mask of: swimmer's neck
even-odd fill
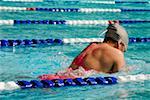
[[[112,47],[117,48],[117,45],[114,43],[110,41],[106,41],[102,43],[105,43]]]

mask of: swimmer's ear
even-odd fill
[[[119,49],[119,42],[115,42],[114,44],[116,45],[114,47],[118,49]]]
[[[125,47],[124,43],[120,42],[120,44],[122,47],[121,46],[121,51],[125,52]]]
[[[124,43],[121,42],[123,41],[121,41],[117,42],[117,44],[116,48],[117,48],[123,52],[125,52],[125,47]]]
[[[123,52],[125,51],[124,44],[121,42],[116,42],[115,44],[115,48],[116,48]]]

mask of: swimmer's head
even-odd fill
[[[127,50],[128,46],[128,40],[129,42],[128,37],[128,35],[125,29],[117,23],[113,23],[115,24],[109,24],[108,28],[107,26],[107,31],[106,31],[104,40],[105,42],[108,38],[113,40],[117,42],[119,47],[118,47],[121,51],[125,52]]]

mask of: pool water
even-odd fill
[[[0,82],[14,81],[21,80],[25,79],[26,80],[36,79],[38,75],[47,74],[52,74],[60,70],[67,68],[70,64],[76,55],[77,55],[89,44],[72,44],[68,45],[39,46],[31,47],[13,47],[0,48]],[[114,85],[106,86],[99,85],[95,86],[71,87],[52,88],[46,89],[31,89],[7,91],[0,91],[0,100],[58,100],[62,99],[67,100],[149,100],[150,96],[150,79],[145,81],[135,82],[122,83]],[[97,26],[77,26],[55,25],[22,25],[6,26],[0,25],[0,39],[36,39],[59,38],[95,38],[99,36],[99,32],[105,29],[108,26],[95,25]],[[23,12],[0,12],[0,20],[8,20],[6,19],[19,20],[73,20],[109,20],[130,19],[134,19],[149,20],[150,12],[136,12],[114,13],[87,13],[89,14],[70,12],[61,13],[39,12],[25,11]],[[127,73],[121,72],[114,74],[115,76],[133,74],[150,74],[150,43],[136,43],[134,44],[129,44],[128,50],[125,54],[125,57],[127,65],[131,70]],[[66,2],[50,2],[30,3],[26,3],[4,2],[0,1],[0,6],[8,6],[31,7],[36,7],[67,8],[116,8],[120,7],[125,8],[137,8],[150,9],[150,4],[123,4],[109,5],[91,4],[75,3],[77,4]],[[129,34],[129,37],[150,37],[150,24],[147,23],[143,24],[129,24],[123,25],[127,30]]]

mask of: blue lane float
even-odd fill
[[[116,4],[124,3],[128,3],[139,4],[149,4],[149,2],[147,1],[115,1]]]
[[[44,88],[57,87],[72,86],[78,86],[93,85],[110,85],[117,84],[117,78],[115,77],[95,77],[97,78],[91,77],[87,77],[89,78],[83,78],[69,79],[71,78],[67,79],[62,79],[46,80],[40,80],[42,81],[37,80],[25,81],[26,80],[18,81],[15,83],[18,84],[22,89],[31,88]]]
[[[121,12],[141,12],[148,11],[149,13],[150,9],[134,9],[124,8],[120,8]]]
[[[4,47],[17,46],[27,46],[42,45],[61,45],[71,43],[82,43],[97,42],[102,42],[103,39],[101,38],[93,38],[95,39],[91,38],[75,38],[69,39],[69,38],[67,39],[34,39],[28,40],[30,39],[18,40],[20,39],[16,40],[0,40],[0,47]],[[150,38],[135,38],[131,37],[133,38],[129,38],[129,43],[143,43],[150,42]]]
[[[0,40],[0,47],[14,46],[19,46],[20,45],[24,46],[28,46],[36,44],[47,44],[51,45],[58,44],[63,44],[63,41],[60,39],[44,39],[46,40],[42,39],[44,40],[40,39],[34,39],[28,40],[30,39],[26,39],[24,40]]]
[[[56,25],[61,24],[65,24],[67,22],[65,20],[61,20],[57,21],[58,20],[54,21],[56,20],[14,20],[14,24],[53,24],[51,25],[58,24]]]
[[[35,8],[35,11],[43,11],[56,12],[80,12],[80,8]],[[33,8],[27,8],[27,10],[31,11],[29,10]],[[32,9],[32,11],[33,11],[33,10]]]

